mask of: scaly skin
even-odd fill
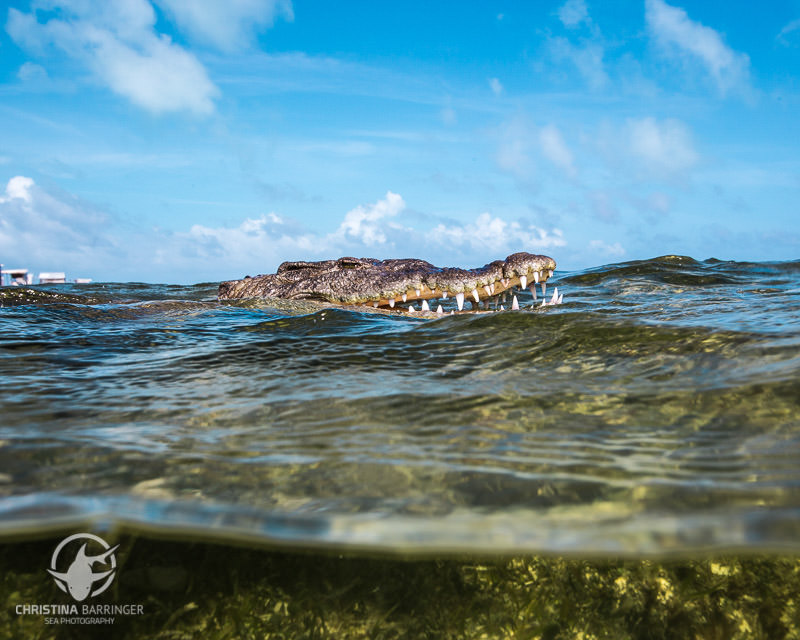
[[[498,260],[476,269],[440,268],[420,259],[391,259],[382,261],[377,259],[344,257],[339,259],[316,262],[283,262],[275,273],[220,283],[218,296],[220,300],[250,298],[254,297],[315,300],[347,305],[366,305],[383,308],[393,308],[398,304],[439,298],[464,296],[475,303],[492,299],[496,302],[498,297],[513,287],[532,287],[535,282],[545,283],[557,265],[551,257],[520,252],[508,256],[505,261]]]

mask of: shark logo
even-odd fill
[[[110,547],[102,538],[88,533],[78,533],[65,538],[56,548],[51,559],[51,568],[47,570],[54,578],[57,585],[61,590],[71,595],[73,599],[79,602],[102,593],[110,586],[115,576],[116,566],[116,559],[114,553],[119,546]],[[65,572],[58,572],[58,566],[59,556],[66,546],[75,540],[88,540],[82,544]],[[88,555],[87,548],[89,541],[99,544],[105,551],[95,555]],[[110,569],[94,573],[93,566],[96,562],[110,567]],[[97,588],[92,589],[95,583],[104,580]]]

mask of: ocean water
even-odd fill
[[[135,284],[50,285],[0,290],[0,536],[91,524],[100,529],[118,526],[229,541],[248,540],[299,548],[320,547],[412,553],[475,552],[485,553],[686,554],[709,550],[800,551],[800,262],[740,263],[671,256],[571,272],[557,271],[551,281],[564,295],[564,305],[541,308],[525,293],[520,311],[422,318],[399,314],[283,301],[217,302],[215,282],[190,286]]]

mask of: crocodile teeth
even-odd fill
[[[512,310],[519,310],[519,304],[516,295],[514,296],[513,297],[512,306]]]
[[[549,270],[549,277],[553,278],[553,270]]]
[[[484,299],[483,304],[483,308],[484,310],[488,310],[489,308],[489,303],[488,299]]]
[[[420,289],[415,289],[416,295],[418,297],[420,297],[421,293]]]
[[[527,277],[526,275],[522,275],[520,276],[520,280],[521,288],[523,289],[527,288]]]
[[[538,271],[535,271],[533,272],[534,282],[538,284],[540,280],[540,275]]]
[[[413,304],[408,307],[409,314],[410,313],[415,313],[416,311],[415,306],[414,308]]]
[[[426,300],[423,300],[421,306],[421,310],[425,312],[429,312],[430,310],[429,306]]]
[[[546,296],[546,282],[542,282],[541,285],[542,294],[543,298]]]
[[[464,302],[464,292],[460,292],[456,294],[456,299],[459,312],[463,310]]]
[[[390,298],[389,303],[390,308],[394,308],[395,306],[395,300]]]
[[[543,301],[541,306],[552,306],[564,303],[563,302],[563,294],[558,294],[557,286],[554,291],[553,295],[550,301],[544,300]]]
[[[445,290],[443,290],[442,297],[442,299],[446,299],[448,296],[448,292]]]
[[[500,305],[500,311],[505,311],[505,309],[504,305]]]
[[[495,292],[495,282],[492,282],[490,285],[490,289],[492,296]]]
[[[537,299],[535,284],[530,286],[530,291],[532,295],[534,301],[538,300]]]
[[[472,292],[472,294],[475,300],[475,302],[479,302],[480,298],[479,299],[479,294],[477,290],[478,289],[473,289]]]
[[[442,315],[443,313],[443,308],[441,304],[440,304],[437,309],[436,313],[439,315]]]
[[[491,296],[493,292],[491,288],[487,285],[483,287],[485,288],[484,289],[487,295],[487,296]]]
[[[402,296],[402,301],[405,303],[407,300],[407,294],[404,293]]]
[[[373,303],[373,307],[376,308],[379,306],[379,301],[378,303],[377,301]]]

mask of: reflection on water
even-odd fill
[[[431,319],[276,301],[218,304],[213,284],[191,286],[91,284],[0,291],[0,377],[4,385],[0,426],[0,516],[2,532],[90,518],[300,545],[336,545],[426,551],[682,552],[711,547],[798,550],[800,522],[800,263],[704,262],[672,257],[557,274],[552,282],[566,295],[562,307]]]

